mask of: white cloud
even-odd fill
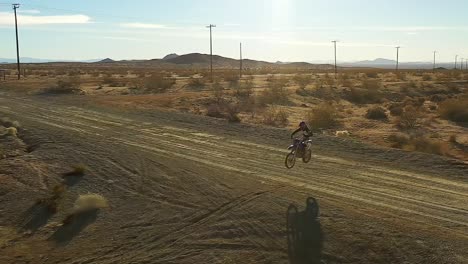
[[[128,28],[132,28],[149,29],[163,29],[168,28],[167,26],[159,24],[140,23],[139,23],[123,23],[122,22],[121,27]]]
[[[59,24],[83,24],[91,22],[91,18],[88,16],[80,14],[74,15],[65,15],[43,16],[18,15],[18,25],[36,25]],[[0,12],[0,26],[10,26],[14,25],[14,17],[12,13],[6,12]]]
[[[41,12],[38,10],[24,10],[20,9],[16,12],[24,14],[38,14]]]

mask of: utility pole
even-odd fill
[[[240,43],[240,76],[239,74],[241,80],[242,77],[243,64],[242,51],[242,43]]]
[[[337,43],[338,41],[336,40],[334,40],[330,42],[334,43],[334,68],[335,80],[337,77]]]
[[[396,48],[397,52],[396,61],[396,70],[398,73],[399,67],[399,49],[402,47],[398,46]]]
[[[435,71],[436,67],[436,55],[437,51],[433,51],[433,71]]]
[[[18,31],[17,18],[17,14],[16,9],[19,8],[20,5],[18,4],[12,4],[14,12],[15,17],[15,21],[16,37],[16,41],[17,59],[17,66],[18,76],[18,80],[20,80],[21,76],[20,61],[19,48]]]
[[[457,63],[458,55],[456,55],[455,58],[455,71],[457,68]]]
[[[212,43],[212,28],[215,27],[216,27],[216,25],[210,24],[210,25],[206,27],[210,29],[210,66],[211,82],[213,82],[213,60]]]
[[[460,61],[461,61],[460,65],[460,69],[463,70],[463,62],[464,58],[461,58]]]

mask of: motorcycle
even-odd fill
[[[310,162],[312,153],[311,147],[312,145],[312,141],[310,140],[303,141],[303,140],[297,138],[293,140],[293,144],[288,147],[288,150],[290,150],[290,153],[286,156],[285,163],[286,168],[290,169],[294,167],[296,160],[296,158],[302,158],[303,163],[307,163]]]

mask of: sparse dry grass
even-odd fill
[[[284,127],[288,125],[288,119],[289,115],[284,109],[280,107],[273,106],[266,109],[265,110],[262,115],[262,120],[263,124],[276,127]]]

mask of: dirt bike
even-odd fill
[[[285,162],[285,166],[289,169],[293,168],[295,164],[296,160],[296,158],[302,158],[303,162],[306,163],[310,162],[312,153],[311,148],[312,144],[312,140],[306,140],[304,141],[300,139],[297,138],[293,140],[293,144],[288,147],[288,150],[290,150],[290,152],[286,157]]]

